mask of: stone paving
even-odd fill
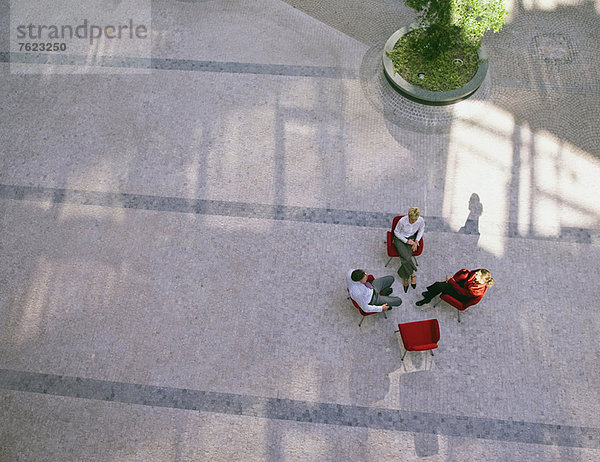
[[[0,36],[0,140],[0,461],[108,460],[209,461],[252,460],[594,461],[600,459],[598,275],[600,271],[600,131],[597,126],[600,97],[600,3],[533,1],[507,3],[511,17],[502,32],[483,39],[491,66],[484,85],[469,99],[448,107],[423,107],[392,92],[382,75],[379,51],[390,33],[414,20],[414,13],[398,1],[235,0],[152,2],[152,57],[100,55],[10,53],[8,37]],[[396,274],[397,260],[386,268],[385,235],[393,216],[419,205],[426,221],[425,249],[419,260],[418,287],[405,295],[398,280],[393,287],[404,303],[384,317],[368,316],[359,329],[360,316],[346,298],[345,272],[359,266],[376,275]],[[480,303],[460,316],[447,305],[416,307],[415,302],[424,286],[461,268],[488,267],[497,282]],[[395,330],[398,322],[438,318],[442,335],[435,355],[405,352]],[[0,1],[2,29],[9,29],[10,6]]]

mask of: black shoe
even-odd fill
[[[407,293],[408,291],[408,287],[410,286],[406,285],[408,286],[403,286],[404,292]]]
[[[388,310],[386,311],[391,311],[393,308],[393,306],[389,306]]]
[[[420,300],[415,303],[417,304],[415,305],[420,306],[430,303],[431,300],[425,299],[421,300]]]
[[[386,288],[384,288],[384,289],[380,291],[380,295],[385,296],[386,296],[390,295],[393,291],[394,290],[390,287]]]
[[[411,287],[414,289],[416,289],[416,282],[415,284],[411,284]]]

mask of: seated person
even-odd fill
[[[417,251],[420,240],[423,237],[425,224],[423,219],[420,215],[420,210],[416,207],[412,207],[408,209],[408,214],[399,220],[394,230],[393,242],[400,258],[401,264],[398,270],[398,275],[403,281],[404,292],[408,292],[409,280],[409,276],[411,279],[411,287],[416,289],[416,277],[414,273],[417,269],[415,264],[412,258],[413,252]]]
[[[417,307],[429,303],[437,295],[443,293],[451,296],[462,302],[481,296],[486,292],[487,288],[494,286],[494,280],[487,269],[478,269],[470,271],[466,269],[461,269],[452,277],[446,274],[446,282],[437,282],[427,287],[427,291],[422,293],[423,299],[416,302]]]
[[[361,308],[366,313],[391,310],[393,306],[399,306],[402,302],[401,298],[389,296],[393,290],[391,287],[394,281],[394,276],[387,276],[375,279],[371,282],[366,281],[368,277],[364,270],[359,269],[354,270],[350,270],[347,275],[347,283],[350,296]]]

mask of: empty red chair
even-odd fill
[[[359,326],[360,327],[364,319],[364,317],[371,315],[377,314],[380,312],[364,312],[356,302],[349,296],[347,298],[352,301],[353,305],[355,306],[362,316]],[[367,277],[367,282],[371,282],[375,279],[373,275],[369,274]],[[385,311],[381,311],[381,312],[386,320],[387,318]],[[349,293],[349,291],[347,288],[347,292]]]
[[[474,305],[480,302],[483,297],[483,295],[469,299],[463,302],[457,299],[450,295],[446,294],[441,294],[439,300],[433,305],[436,306],[442,301],[447,303],[457,309],[458,317],[458,322],[461,323],[460,316],[460,312],[465,310],[469,307]]]
[[[398,222],[404,215],[394,217],[392,222],[392,226],[391,231],[387,231],[387,253],[390,258],[384,267],[387,267],[393,257],[399,257],[398,252],[393,242],[394,230]],[[415,266],[418,266],[417,256],[421,255],[423,248],[423,238],[421,238],[417,249],[413,254],[413,257],[415,262]]]
[[[401,359],[403,361],[404,357],[408,351],[424,351],[429,350],[433,357],[433,350],[438,347],[437,343],[440,338],[439,324],[437,319],[426,320],[399,324],[396,332],[400,332],[405,351]]]

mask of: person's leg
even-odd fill
[[[399,277],[404,280],[408,279],[411,275],[416,269],[416,268],[412,259],[412,247],[409,245],[402,242],[397,238],[395,236],[393,241],[396,248],[399,254],[399,257],[401,261],[401,265],[397,272]]]
[[[426,291],[422,293],[423,299],[415,303],[418,307],[428,303],[437,295],[452,289],[452,287],[448,282],[440,281],[428,286]]]
[[[441,286],[441,291],[440,293],[449,295],[458,300],[463,300],[463,296],[462,296],[457,293],[452,285],[448,283],[443,283],[443,286]]]
[[[394,306],[398,306],[402,304],[402,300],[398,297],[386,296],[379,295],[379,293],[375,288],[374,292],[373,297],[370,304],[380,306],[387,303],[390,307]]]
[[[386,304],[390,306],[398,306],[402,304],[402,300],[398,297],[390,296],[379,296],[377,301],[379,305]]]
[[[394,277],[390,275],[379,278],[374,279],[371,283],[373,285],[374,289],[378,294],[383,290],[387,288],[391,287],[394,281]]]
[[[450,284],[444,281],[439,281],[427,287],[427,291],[423,295],[427,300],[431,300],[437,295],[444,292],[450,288],[452,288]]]

